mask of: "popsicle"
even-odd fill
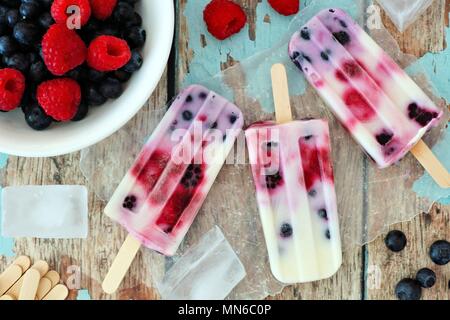
[[[243,126],[243,115],[237,107],[216,93],[198,85],[193,85],[182,91],[170,107],[165,116],[146,144],[132,167],[125,176],[104,210],[108,216],[122,225],[131,234],[126,240],[103,283],[104,292],[112,293],[116,290],[141,244],[169,257],[174,254],[194,220]]]
[[[406,73],[378,45],[346,12],[340,9],[327,9],[320,12],[292,36],[289,45],[289,54],[292,60],[305,75],[310,84],[314,87],[344,126],[381,169],[400,161],[410,150],[415,155],[425,168],[442,187],[450,187],[450,176],[448,172],[433,155],[429,149],[420,139],[431,128],[437,125],[444,114]]]
[[[249,127],[245,132],[254,181],[256,188],[257,200],[272,272],[279,281],[290,284],[310,282],[330,277],[336,273],[342,262],[342,255],[337,208],[332,165],[328,124],[325,120],[292,121],[285,70],[283,65],[274,65],[272,73],[277,122],[260,122]]]

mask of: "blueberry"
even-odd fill
[[[135,12],[132,18],[125,23],[125,27],[128,28],[135,26],[139,26],[138,27],[142,26],[142,21],[143,23],[142,17],[136,12]]]
[[[427,268],[422,268],[424,269],[421,269],[417,272],[416,279],[420,284],[422,288],[430,288],[434,286],[436,282],[436,274],[431,270]]]
[[[8,11],[6,17],[8,26],[12,28],[19,22],[20,18],[18,10],[13,10],[13,9]]]
[[[86,68],[82,65],[77,67],[76,68],[71,70],[68,72],[67,72],[65,76],[69,77],[79,82],[82,82],[87,76],[87,72]]]
[[[395,289],[395,293],[399,300],[418,300],[421,298],[422,290],[420,285],[418,281],[411,279],[405,278],[400,281],[397,285]]]
[[[43,61],[39,60],[31,65],[29,69],[29,75],[28,73],[29,78],[32,82],[39,83],[43,81],[47,78],[48,74],[47,69]]]
[[[320,55],[321,55],[321,58],[326,61],[327,61],[329,60],[329,56],[327,52],[323,51],[322,51]]]
[[[19,8],[19,14],[24,18],[29,19],[33,19],[38,17],[41,11],[41,8],[38,2],[34,0],[29,0],[27,1],[22,3]]]
[[[333,33],[333,35],[340,44],[344,46],[351,41],[350,37],[348,33],[344,31],[340,31],[340,32]]]
[[[432,120],[438,116],[438,114],[434,112],[423,111],[419,116],[415,119],[417,123],[418,123],[423,127],[427,126]]]
[[[280,231],[280,236],[283,238],[288,238],[292,236],[293,234],[293,230],[292,226],[288,223],[285,223],[281,226]]]
[[[331,235],[330,230],[328,230],[325,232],[325,236],[329,241],[331,239]]]
[[[143,63],[143,59],[141,55],[137,50],[133,50],[132,53],[131,59],[130,60],[123,68],[123,70],[129,73],[133,73],[141,68]]]
[[[104,81],[100,83],[99,87],[99,91],[104,97],[112,99],[116,99],[116,98],[120,97],[123,92],[123,90],[121,82],[111,77],[107,77]]]
[[[408,115],[410,119],[415,119],[419,114],[418,110],[419,108],[417,104],[415,103],[410,103],[408,107]]]
[[[99,91],[96,86],[92,83],[88,83],[84,88],[84,96],[88,105],[93,106],[98,106],[104,104],[107,100]]]
[[[326,209],[322,209],[318,211],[319,216],[323,219],[327,220],[328,218],[327,211]]]
[[[302,59],[304,59],[308,61],[310,63],[312,63],[312,59],[308,56],[303,53],[301,55]]]
[[[404,233],[400,231],[396,230],[393,230],[388,233],[385,239],[385,243],[388,249],[389,249],[394,252],[398,252],[402,251],[405,247],[407,243],[407,239]]]
[[[120,69],[115,71],[112,74],[112,76],[118,80],[123,83],[123,82],[127,82],[131,77],[131,73],[128,72],[124,70]]]
[[[21,44],[28,46],[32,46],[36,44],[39,40],[40,36],[39,28],[37,27],[33,24],[26,22],[23,21],[18,23],[14,26],[13,33],[13,35],[16,41]]]
[[[305,29],[302,29],[300,33],[302,39],[303,38],[305,40],[310,40],[310,34],[309,29],[308,31],[305,27]]]
[[[435,264],[440,265],[445,265],[449,263],[450,259],[450,243],[444,240],[440,240],[433,243],[430,248],[429,254],[431,259]]]
[[[19,70],[23,73],[27,73],[30,66],[30,62],[28,57],[26,54],[22,53],[16,53],[11,56],[5,58],[5,63],[8,67],[13,68]]]
[[[348,26],[346,22],[342,20],[339,20],[340,25],[344,28],[347,28]]]
[[[125,31],[124,35],[127,42],[131,48],[140,48],[145,44],[146,38],[146,30],[136,26]]]
[[[54,21],[50,13],[49,12],[45,12],[38,18],[38,22],[41,27],[46,30],[53,24],[54,24]]]
[[[5,56],[9,56],[15,52],[18,48],[17,44],[11,37],[7,36],[3,36],[1,37],[0,38],[0,54],[4,55]]]
[[[393,134],[389,132],[385,131],[384,132],[376,136],[376,139],[379,144],[383,146],[387,145],[392,139],[393,138]]]
[[[81,102],[79,106],[76,114],[72,119],[72,121],[80,121],[84,119],[87,115],[89,111],[89,107],[87,103],[83,102]]]
[[[310,197],[315,197],[317,195],[317,191],[313,189],[309,191],[308,194]]]
[[[218,127],[218,123],[216,122],[215,122],[211,124],[210,127],[212,129],[216,129]]]
[[[191,121],[193,119],[193,115],[191,111],[187,110],[185,110],[182,114],[183,119],[186,121]]]
[[[187,96],[185,101],[188,103],[192,102],[193,100],[193,99],[192,95],[189,95]]]
[[[106,73],[98,71],[94,69],[88,69],[86,77],[91,81],[97,83],[101,82],[106,77]]]
[[[202,92],[199,94],[199,98],[203,100],[205,100],[207,98],[208,94],[206,92]]]
[[[133,6],[125,2],[119,2],[116,6],[113,12],[112,16],[113,20],[117,22],[119,24],[124,25],[129,21],[133,19],[135,11],[134,10]]]
[[[53,121],[51,117],[47,116],[40,106],[36,103],[33,104],[33,105],[28,108],[24,110],[25,114],[25,119],[28,125],[35,130],[39,130],[37,131],[43,130],[49,127]]]
[[[237,121],[238,117],[237,115],[233,114],[231,114],[229,118],[230,123],[233,124]]]

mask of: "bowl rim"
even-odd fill
[[[61,144],[48,148],[42,145],[38,145],[26,151],[23,146],[12,143],[8,145],[0,145],[0,152],[8,155],[33,158],[44,157],[51,157],[65,155],[85,149],[98,143],[112,135],[128,123],[144,106],[160,82],[170,56],[171,51],[174,39],[175,27],[175,10],[173,1],[168,1],[152,0],[157,2],[164,14],[164,19],[166,22],[164,35],[158,35],[158,51],[164,60],[157,64],[157,69],[152,69],[152,73],[155,75],[151,81],[147,80],[146,85],[147,89],[143,95],[139,97],[139,100],[135,100],[135,107],[127,113],[122,115],[110,126],[104,126],[94,137],[87,139],[79,139],[75,141],[71,140],[67,145]]]

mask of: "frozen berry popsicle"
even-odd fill
[[[243,116],[238,108],[219,95],[201,86],[195,85],[185,89],[176,99],[142,151],[135,163],[126,175],[105,209],[107,215],[121,224],[145,246],[169,256],[174,254],[199,210],[235,141],[243,125]],[[205,156],[211,152],[217,155],[205,160]]]
[[[261,122],[251,125],[245,132],[260,216],[267,247],[272,274],[281,282],[290,284],[310,282],[330,277],[337,272],[342,262],[341,245],[331,156],[329,131],[327,121],[321,120],[293,121],[290,102],[286,70],[283,64],[274,64],[271,71],[276,118],[276,122]]]
[[[271,268],[275,278],[284,283],[301,283],[314,281],[330,277],[338,271],[342,261],[341,246],[332,166],[331,161],[329,131],[327,122],[323,120],[312,120],[308,121],[294,121],[278,125],[272,122],[257,123],[245,131],[256,190],[259,210],[267,246]]]
[[[199,85],[193,85],[182,91],[170,107],[165,116],[120,184],[105,209],[106,214],[126,228],[130,235],[128,236],[102,285],[105,292],[111,293],[116,290],[141,244],[160,253],[169,256],[174,254],[195,218],[243,126],[243,115],[237,107],[219,95]]]
[[[398,161],[413,148],[430,128],[437,125],[443,113],[417,85],[376,43],[347,13],[339,9],[327,9],[320,12],[298,31],[293,36],[289,44],[289,54],[292,60],[305,75],[307,79],[329,106],[344,126],[362,146],[370,157],[382,168],[390,166]]]

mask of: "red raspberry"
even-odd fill
[[[126,41],[116,37],[103,35],[98,37],[92,41],[88,49],[87,62],[89,66],[99,71],[104,72],[116,70],[127,64],[131,58],[131,51]]]
[[[268,0],[269,3],[272,7],[275,10],[279,13],[283,15],[287,16],[295,14],[299,12],[300,5],[300,1],[298,0]]]
[[[220,40],[223,40],[239,32],[245,25],[247,21],[246,14],[240,6],[232,1],[228,0],[213,0],[204,8],[203,17],[209,32],[215,37]]]
[[[42,41],[42,52],[44,61],[49,71],[55,75],[60,76],[82,64],[86,59],[86,54],[87,48],[83,41],[74,30],[70,30],[65,27],[65,25],[55,24],[49,28]]]
[[[117,0],[90,0],[91,9],[94,16],[96,18],[100,20],[105,20],[111,16],[117,4]]]
[[[21,101],[25,88],[25,78],[21,72],[17,70],[9,68],[0,69],[0,111],[10,111],[18,107]]]
[[[74,80],[67,78],[60,78],[47,81],[40,84],[37,89],[37,99],[40,105],[48,116],[51,116],[54,120],[61,121],[69,121],[76,115],[81,99],[81,90],[79,84]]]
[[[68,19],[76,13],[71,12],[67,13],[68,7],[73,6],[78,6],[79,10],[80,18],[81,26],[86,24],[88,22],[91,15],[91,9],[90,5],[89,0],[54,0],[51,9],[51,14],[54,20],[58,23],[62,24],[67,25]]]

